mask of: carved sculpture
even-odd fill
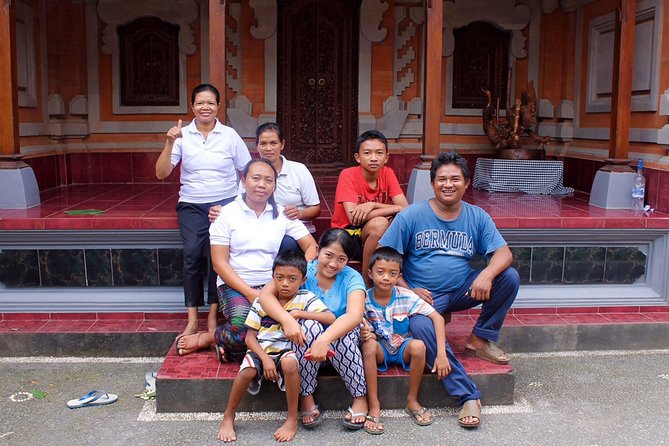
[[[537,99],[532,80],[529,81],[525,92],[521,94],[521,99],[516,99],[513,109],[509,104],[506,109],[506,118],[499,118],[499,97],[496,106],[492,103],[491,91],[482,89],[489,101],[482,111],[483,121],[483,129],[496,151],[496,157],[502,159],[545,159],[544,145],[549,143],[549,138],[540,136],[533,130],[536,125]],[[524,133],[528,135],[537,143],[537,148],[522,148],[521,137]]]

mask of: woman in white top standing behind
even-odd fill
[[[256,130],[256,145],[259,155],[270,162],[278,173],[276,188],[274,194],[275,199],[278,204],[284,207],[284,213],[288,219],[293,220],[300,219],[313,235],[316,232],[312,221],[320,215],[321,208],[318,194],[313,177],[305,165],[294,161],[288,160],[281,154],[285,146],[285,141],[282,128],[278,123],[269,122],[260,125]],[[287,236],[283,240],[280,250],[295,250],[299,249],[297,242],[293,239]],[[216,206],[211,209],[209,217],[212,223],[220,213],[221,206]]]
[[[222,124],[217,118],[220,102],[220,95],[217,89],[209,84],[201,84],[192,90],[191,107],[196,119],[182,129],[182,120],[178,120],[177,125],[168,130],[164,148],[156,164],[156,177],[162,180],[171,174],[175,166],[181,162],[179,201],[176,208],[183,245],[183,279],[185,302],[188,312],[188,323],[181,335],[198,333],[198,307],[204,305],[203,267],[205,260],[209,266],[207,301],[210,306],[207,328],[213,333],[217,325],[218,301],[216,283],[216,274],[209,259],[209,223],[207,215],[211,206],[224,205],[234,200],[238,193],[238,174],[251,159],[248,149],[235,130]]]

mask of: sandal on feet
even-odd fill
[[[461,427],[468,428],[474,428],[479,426],[481,422],[481,405],[479,400],[467,400],[463,405],[461,409],[458,414],[458,422]],[[473,422],[465,422],[464,419],[468,417],[472,417],[477,420]]]
[[[202,335],[207,334],[209,332],[199,332],[192,335],[184,335],[177,338],[176,345],[176,349],[177,355],[182,356],[187,355],[206,348],[210,345],[208,342],[202,342]],[[179,347],[179,341],[184,340],[184,342],[187,342],[189,336],[195,336],[195,343],[181,347]]]
[[[214,344],[213,347],[218,359],[221,364],[229,362],[228,361],[224,348],[218,345]]]
[[[306,411],[302,411],[299,413],[300,419],[301,417],[303,427],[309,429],[313,428],[319,425],[322,421],[322,414],[320,409],[318,405],[314,404],[310,410]],[[304,417],[309,417],[313,418],[311,422],[304,422]]]
[[[465,349],[465,354],[471,356],[475,356],[479,358],[490,362],[495,364],[506,365],[511,361],[508,358],[504,359],[499,359],[507,355],[497,346],[497,345],[489,341],[482,347],[478,349],[475,348],[469,344],[466,344]]]
[[[374,435],[378,435],[383,434],[385,429],[383,424],[381,422],[379,417],[374,417],[370,415],[366,415],[366,421],[364,424],[364,430],[368,433]],[[368,426],[368,423],[373,423],[373,427]]]
[[[404,411],[411,416],[412,421],[416,424],[420,426],[426,426],[430,425],[434,422],[434,418],[432,416],[425,407],[421,407],[420,409],[414,410],[405,407]],[[424,418],[426,414],[430,416],[429,420],[425,420]]]
[[[342,420],[342,424],[347,428],[351,430],[358,430],[364,428],[365,420],[357,423],[353,421],[356,418],[362,417],[366,419],[367,415],[367,412],[354,413],[352,407],[348,406],[347,412]],[[350,414],[350,418],[348,420],[346,417],[347,414]]]

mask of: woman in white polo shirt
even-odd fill
[[[272,164],[264,159],[256,159],[249,162],[242,174],[242,182],[246,192],[224,207],[220,217],[211,225],[210,232],[211,254],[214,267],[219,276],[218,283],[219,304],[223,315],[223,323],[213,332],[204,332],[180,338],[177,344],[177,353],[182,356],[216,343],[220,361],[241,361],[246,351],[245,339],[246,331],[245,320],[252,303],[260,294],[260,289],[271,280],[273,261],[278,252],[283,237],[287,235],[296,240],[308,261],[316,258],[317,248],[315,240],[301,221],[287,219],[282,206],[276,204],[273,195],[276,184],[277,173]]]
[[[270,161],[278,173],[276,188],[274,195],[276,202],[284,207],[284,213],[291,220],[300,219],[313,235],[316,230],[312,221],[320,215],[321,210],[320,201],[313,177],[304,164],[286,159],[282,154],[286,142],[282,128],[278,123],[269,122],[260,125],[256,130],[256,148],[261,157]],[[298,246],[293,238],[285,237],[279,250],[297,250]],[[211,208],[209,220],[214,221],[220,212],[221,206]]]
[[[156,175],[158,179],[163,179],[170,175],[177,164],[181,163],[179,202],[176,207],[183,246],[183,279],[185,302],[188,312],[188,323],[181,335],[192,334],[198,332],[198,307],[204,305],[203,267],[206,261],[209,265],[207,301],[210,305],[207,328],[213,332],[217,325],[218,300],[216,290],[216,275],[209,260],[209,222],[207,216],[210,206],[229,204],[238,194],[238,174],[251,158],[247,147],[235,130],[220,123],[217,118],[221,94],[211,84],[203,84],[193,88],[190,105],[196,118],[182,130],[182,119],[167,132],[165,146],[156,164]]]

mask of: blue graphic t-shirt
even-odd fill
[[[394,248],[404,256],[403,276],[410,288],[424,288],[438,294],[449,292],[460,287],[472,270],[470,262],[475,255],[489,255],[506,244],[489,215],[480,208],[462,201],[460,214],[457,219],[451,221],[440,218],[431,208],[427,199],[409,206],[397,215],[379,242],[380,245]]]

